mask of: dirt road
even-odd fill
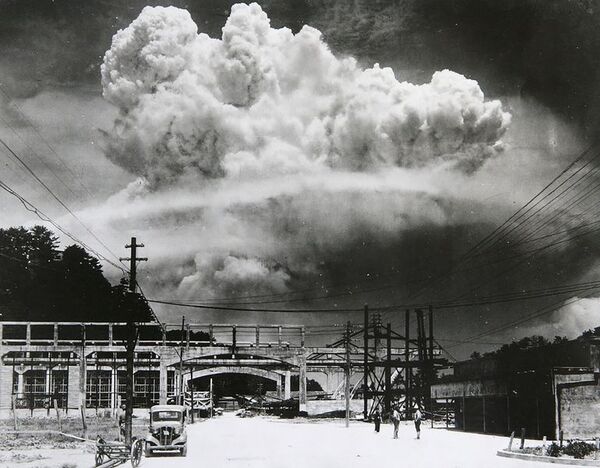
[[[141,468],[175,468],[208,466],[214,468],[355,468],[382,468],[404,466],[413,468],[510,468],[541,468],[555,465],[507,459],[496,456],[496,450],[507,447],[507,438],[473,434],[423,427],[421,440],[416,440],[412,424],[401,425],[398,440],[392,439],[392,426],[384,424],[379,434],[374,433],[372,425],[354,421],[347,429],[342,420],[287,420],[260,417],[241,419],[229,413],[221,417],[188,425],[189,441],[187,457],[167,456],[143,459]],[[85,450],[83,446],[77,449],[52,449],[0,450],[0,468],[91,468],[94,463],[93,446]],[[538,440],[527,445],[540,445]]]
[[[505,459],[496,456],[496,450],[506,446],[507,438],[462,433],[424,427],[421,440],[415,440],[414,428],[410,425],[401,426],[399,440],[392,439],[391,425],[383,425],[381,433],[375,435],[372,425],[356,422],[347,429],[342,421],[326,421],[286,420],[255,418],[242,419],[227,414],[222,417],[188,426],[190,442],[187,458],[165,457],[145,459],[142,466],[146,468],[191,467],[205,466],[235,468],[291,468],[382,467],[393,466],[461,468],[502,467],[527,468],[553,466],[542,463],[534,463]]]

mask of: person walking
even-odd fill
[[[376,409],[373,416],[373,419],[375,427],[375,432],[378,433],[380,432],[381,416],[379,409]]]
[[[422,418],[422,414],[418,408],[416,409],[414,416],[414,422],[417,435],[417,439],[420,439],[420,429]]]
[[[397,406],[394,406],[393,409],[391,417],[394,429],[393,436],[394,439],[398,439],[398,434],[400,418],[400,414]]]

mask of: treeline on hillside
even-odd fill
[[[512,341],[511,343],[501,345],[501,347],[496,350],[482,354],[476,351],[471,354],[470,359],[477,359],[483,357],[500,357],[513,354],[517,354],[521,352],[533,349],[554,346],[562,344],[569,340],[565,337],[557,336],[551,341],[540,335],[535,335],[526,337],[519,340]]]
[[[104,276],[99,261],[79,245],[70,245],[61,252],[58,248],[58,237],[44,226],[35,226],[29,229],[22,227],[14,227],[0,230],[0,320],[7,321],[93,321],[99,322],[114,321],[122,322],[131,319],[137,321],[149,321],[152,317],[149,306],[140,295],[129,293],[125,282],[112,286]]]
[[[515,340],[510,343],[501,345],[498,349],[488,352],[482,354],[476,351],[471,354],[470,359],[477,359],[490,357],[507,360],[516,359],[522,359],[523,353],[537,350],[550,356],[554,353],[562,354],[568,345],[575,345],[587,342],[592,339],[600,337],[600,327],[584,331],[582,334],[573,340],[569,340],[566,336],[556,336],[551,340],[539,335],[534,335]]]

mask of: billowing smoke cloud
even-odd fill
[[[496,149],[510,119],[499,101],[486,102],[477,82],[446,70],[435,73],[430,83],[420,86],[397,81],[391,69],[377,67],[361,71],[353,59],[338,59],[330,52],[317,30],[306,26],[295,36],[289,29],[272,29],[266,15],[257,4],[233,6],[220,41],[198,33],[196,26],[187,12],[175,8],[147,7],[129,27],[116,34],[101,69],[104,96],[121,109],[121,116],[115,127],[115,139],[111,153],[118,163],[147,178],[153,187],[171,183],[179,177],[188,174],[215,178],[248,172],[263,174],[304,172],[329,167],[356,170],[394,166],[421,166],[447,160],[470,170],[475,169]]]
[[[574,297],[567,300],[564,305],[555,311],[547,318],[543,324],[539,324],[535,326],[527,326],[513,330],[517,338],[534,335],[540,335],[552,338],[555,336],[565,336],[571,340],[581,335],[586,330],[594,329],[600,325],[598,315],[600,311],[600,298],[582,298]]]
[[[461,180],[503,151],[502,139],[511,119],[498,100],[486,101],[477,82],[448,70],[436,72],[429,83],[417,85],[397,80],[390,68],[360,68],[354,59],[334,57],[316,29],[306,26],[294,35],[289,29],[272,29],[267,16],[257,4],[233,6],[220,40],[200,33],[186,10],[148,6],[128,28],[117,32],[101,68],[104,97],[120,109],[106,153],[115,163],[140,177],[141,182],[109,201],[112,223],[145,223],[150,239],[155,226],[172,226],[175,241],[181,235],[182,264],[195,257],[195,271],[183,267],[178,291],[185,297],[236,294],[247,292],[283,292],[325,273],[324,263],[343,263],[346,253],[366,244],[392,245],[409,227],[451,224],[453,213],[435,181],[436,175],[452,173]]]

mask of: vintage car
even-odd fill
[[[187,456],[187,434],[185,425],[186,413],[186,407],[178,405],[155,405],[150,410],[150,419],[149,432],[146,438],[145,451],[147,456],[151,456],[158,453],[167,453],[178,452],[182,456]]]

